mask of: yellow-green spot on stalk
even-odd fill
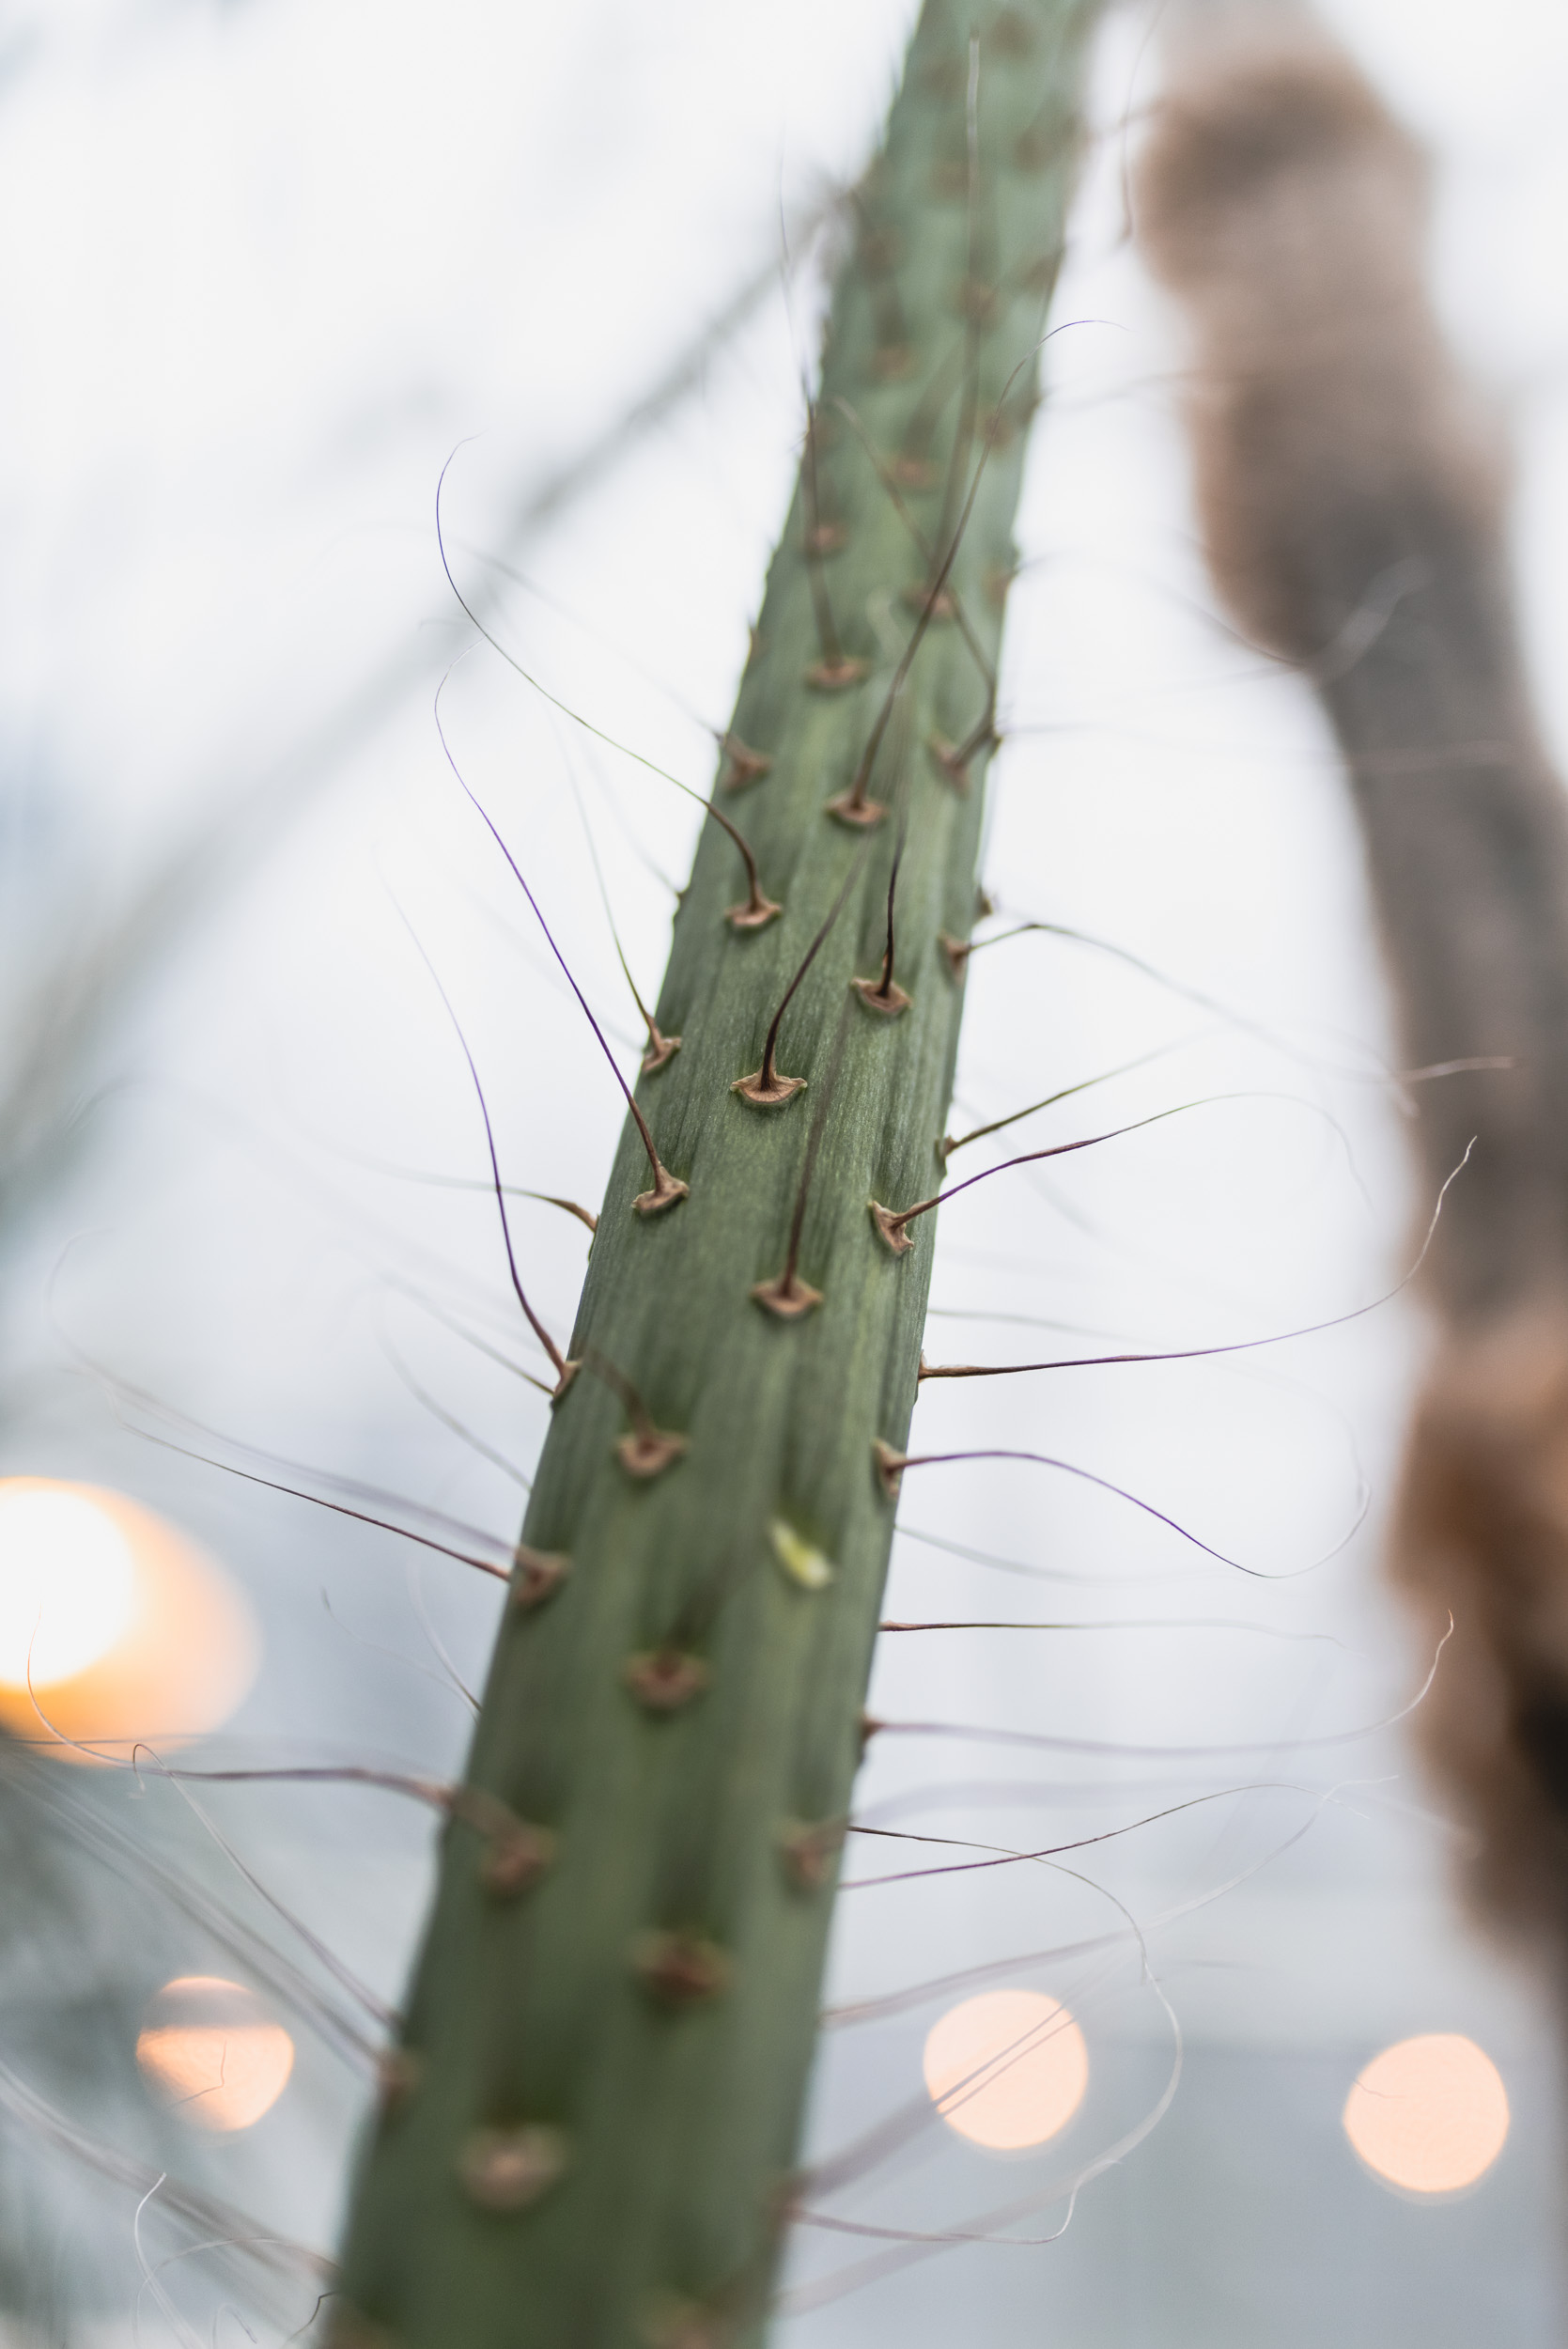
[[[932,1250],[891,1251],[866,1203],[922,1200],[949,1106],[995,699],[1001,600],[1047,301],[1061,258],[1091,0],[926,0],[884,146],[855,197],[856,247],[838,278],[800,482],[774,562],[715,787],[735,798],[773,918],[736,930],[734,842],[707,823],[678,913],[655,1026],[683,1046],[641,1080],[640,1098],[679,1206],[650,1214],[644,1143],[629,1125],[612,1170],[568,1358],[583,1366],[556,1397],[469,1766],[469,1783],[529,1838],[526,1887],[505,1898],[480,1812],[453,1807],[435,1906],[407,2008],[400,2094],[388,2099],[364,2153],[342,2280],[356,2323],[412,2349],[644,2349],[655,2337],[739,2344],[761,2335],[795,2170],[839,1847],[862,1741],[863,1705],[916,1379]],[[787,1097],[748,1096],[774,1030]]]
[[[784,1520],[776,1518],[769,1525],[769,1536],[775,1556],[782,1570],[799,1587],[813,1593],[826,1590],[835,1579],[836,1567],[821,1549]]]

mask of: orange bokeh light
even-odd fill
[[[993,2150],[1014,2151],[1040,2144],[1058,2134],[1077,2111],[1088,2086],[1089,2063],[1083,2034],[1068,2011],[1044,1993],[1002,1989],[961,2001],[939,2018],[924,2041],[924,2068],[926,2089],[946,2124],[972,2142]]]
[[[1511,2125],[1507,2095],[1496,2066],[1475,2043],[1460,2034],[1429,2034],[1402,2041],[1382,2051],[1359,2075],[1343,2107],[1343,2127],[1354,2150],[1366,2166],[1386,2182],[1412,2194],[1438,2196],[1456,2192],[1479,2180],[1499,2155]]]
[[[66,1739],[106,1749],[191,1736],[216,1727],[233,1712],[253,1681],[260,1650],[252,1613],[229,1579],[203,1550],[147,1508],[110,1489],[41,1478],[0,1478],[0,1729],[69,1758],[85,1760]]]
[[[150,2000],[134,2050],[143,2077],[154,2096],[192,2124],[210,2133],[232,2133],[253,2125],[274,2105],[290,2077],[295,2054],[293,2040],[252,1991],[222,1978],[193,1976],[172,1980]]]

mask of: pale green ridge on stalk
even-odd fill
[[[937,1189],[961,1008],[962,959],[946,949],[970,935],[994,673],[1038,350],[1073,178],[1088,0],[926,0],[883,148],[855,197],[856,248],[839,276],[801,480],[771,572],[715,797],[750,841],[777,917],[747,929],[726,918],[748,895],[737,847],[716,823],[704,825],[656,1018],[681,1044],[638,1092],[661,1159],[690,1194],[647,1214],[648,1159],[629,1124],[609,1182],[561,1393],[542,1457],[471,1760],[472,1800],[447,1828],[438,1898],[350,2221],[337,2336],[417,2349],[614,2349],[755,2337],[787,2215],[843,1822],[855,1769],[894,1506],[874,1447],[902,1448],[915,1394],[934,1219],[913,1222],[898,1253],[877,1230],[869,1203],[904,1209]],[[842,894],[842,906],[782,1019],[776,1065],[804,1086],[775,1107],[752,1107],[734,1086],[757,1070],[778,1005]],[[878,984],[896,857],[896,1008],[877,1008],[850,982]],[[855,825],[829,812],[858,782],[882,817]],[[787,1270],[794,1224],[800,1244],[783,1315],[754,1296]]]

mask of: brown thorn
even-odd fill
[[[559,1588],[570,1569],[571,1562],[567,1554],[541,1552],[520,1541],[515,1551],[509,1601],[516,1611],[528,1612],[544,1604]]]
[[[887,981],[879,977],[852,977],[850,984],[868,1011],[890,1019],[896,1017],[910,1006],[912,999],[905,989],[894,982]]]
[[[989,753],[1001,747],[1001,739],[996,729],[995,720],[996,710],[994,683],[985,711],[965,740],[952,754],[955,762],[967,773],[972,760],[983,752]]]
[[[923,560],[929,564],[932,558],[929,542],[900,491],[909,484],[905,475],[911,466],[916,476],[915,486],[930,486],[930,468],[918,459],[896,457],[890,459],[881,456],[862,420],[849,402],[839,397],[834,404],[854,433]]]
[[[748,900],[726,910],[724,918],[733,929],[741,932],[755,930],[765,926],[782,912],[782,906],[762,894],[753,871],[752,895]]]
[[[767,1034],[761,1064],[754,1076],[736,1081],[731,1087],[756,1107],[774,1106],[789,1096],[778,1090],[783,1085],[798,1091],[806,1081],[778,1078],[774,1057],[784,1016],[809,971],[815,957],[836,923],[864,861],[866,850],[864,845],[854,856],[828,912],[807,948],[777,1006]]]
[[[379,2112],[383,2121],[392,2119],[405,2108],[419,2084],[425,2071],[425,2060],[418,2052],[407,2047],[390,2047],[380,2051],[376,2063]]]
[[[587,813],[575,776],[567,770],[616,957],[647,1034],[648,1045],[639,1068],[642,1075],[656,1073],[680,1047],[681,1038],[663,1036],[636,983],[623,945]],[[590,1221],[590,1228],[597,1228],[597,1221],[586,1218],[585,1210],[572,1209]]]
[[[734,733],[727,733],[721,739],[726,762],[721,780],[722,787],[732,792],[743,789],[766,777],[772,770],[773,756],[752,748]]]
[[[729,1956],[713,1942],[693,1931],[651,1931],[638,1936],[632,1947],[631,1965],[646,1991],[661,2004],[677,2011],[699,2004],[723,1992],[729,1985],[733,1970]]]
[[[938,487],[939,478],[937,468],[926,459],[900,453],[888,461],[889,477],[898,488],[915,493],[929,492]]]
[[[998,1174],[1061,1156],[1071,1155],[1138,1131],[1201,1106],[1212,1106],[1218,1100],[1249,1097],[1245,1096],[1219,1096],[1178,1105],[1133,1121],[1124,1127],[1017,1156],[1011,1159],[999,1162],[888,1218],[891,1225],[902,1232],[913,1220]],[[1017,1121],[1012,1118],[997,1122],[998,1127]],[[1083,1085],[1066,1089],[1068,1093],[1086,1089]],[[1032,1105],[1032,1109],[1048,1105],[1042,1103]]]
[[[652,1477],[689,1448],[687,1437],[658,1429],[637,1388],[622,1369],[593,1346],[584,1347],[583,1363],[617,1396],[632,1423],[632,1431],[619,1440],[615,1449],[629,1473],[638,1477]]]
[[[939,1191],[902,1211],[880,1211],[886,1216],[888,1228],[885,1234],[891,1246],[896,1247],[893,1234],[908,1237],[907,1226],[920,1216],[933,1209],[940,1203],[942,1195]],[[966,1184],[955,1186],[955,1190],[968,1188]],[[1003,1168],[997,1168],[986,1172],[1001,1172]],[[1039,1155],[1057,1155],[1053,1152]]]
[[[453,1818],[472,1827],[486,1838],[505,1834],[515,1822],[515,1816],[505,1803],[483,1787],[460,1782],[443,1788],[441,1806]]]
[[[450,999],[435,967],[406,914],[400,915],[449,1016],[474,1087],[486,1138],[492,1176],[491,1187],[499,1213],[511,1284],[522,1312],[561,1382],[556,1391],[559,1394],[568,1374],[562,1351],[536,1315],[524,1291],[518,1268],[505,1201],[505,1191],[489,1113],[476,1063]],[[453,763],[453,772],[497,840],[537,915],[538,910],[519,868],[515,865],[499,832]],[[539,916],[541,925],[562,969],[602,1045],[604,1040],[570,972]],[[629,1105],[632,1097],[606,1045],[604,1050]],[[440,732],[439,708],[436,723]],[[632,1113],[638,1115],[633,1103]]]
[[[640,1064],[641,1075],[649,1076],[661,1070],[682,1047],[681,1035],[665,1035],[650,1017],[648,1020],[649,1046]]]
[[[908,1252],[915,1245],[904,1227],[905,1219],[873,1200],[868,1201],[868,1206],[875,1227],[891,1252],[896,1255]]]
[[[577,1202],[562,1196],[542,1193],[519,1186],[506,1185],[505,1189],[507,1196],[523,1198],[557,1206],[585,1225],[591,1233],[597,1231],[598,1218],[595,1213]],[[436,1180],[444,1188],[477,1188],[492,1191],[493,1186],[480,1181],[473,1185],[465,1178],[434,1178],[426,1176],[409,1177],[425,1181]]]
[[[843,1845],[846,1822],[836,1818],[812,1823],[790,1819],[783,1823],[777,1835],[781,1860],[789,1882],[800,1891],[814,1892],[824,1888],[832,1874],[832,1864]]]
[[[437,728],[445,754],[459,786],[486,825],[512,873],[521,888],[538,922],[552,954],[577,1000],[624,1096],[630,1114],[638,1128],[640,1136],[654,1174],[656,1193],[664,1177],[647,1124],[620,1068],[598,1023],[589,1006],[569,967],[563,957],[524,876],[499,829],[463,777],[453,757],[441,728],[439,714],[439,690],[437,699]],[[504,1233],[507,1240],[508,1262],[512,1262],[510,1241],[505,1221],[504,1192],[493,1141],[489,1136],[489,1118],[475,1067],[459,1026],[458,1032],[465,1056],[474,1074],[475,1085],[479,1090],[481,1111],[485,1119],[498,1202],[501,1208]],[[552,1363],[565,1378],[566,1367],[560,1351],[537,1323],[521,1292],[514,1265],[511,1277],[526,1316],[534,1328]],[[740,847],[752,872],[754,887],[754,869],[749,850],[733,826],[713,808],[710,801],[702,801],[701,796],[671,775],[665,777],[678,788],[706,806],[731,833]],[[503,649],[485,629],[463,599],[442,552],[442,566],[455,595],[465,613],[479,630],[480,633],[499,651]],[[435,977],[434,969],[415,936],[415,944]],[[438,548],[440,545],[440,492],[438,488],[437,529]],[[645,766],[651,766],[651,762],[641,760],[641,754],[629,754]],[[446,1000],[439,979],[436,977],[436,985]],[[456,1014],[451,1013],[456,1027]],[[662,773],[661,770],[651,770]],[[448,1002],[449,1014],[452,1009]],[[554,698],[546,694],[547,699]]]
[[[850,1006],[845,1002],[810,1128],[791,1222],[784,1264],[775,1282],[756,1284],[751,1294],[761,1306],[787,1319],[800,1316],[820,1300],[820,1293],[797,1277],[809,1194],[828,1113],[834,1095],[847,1040]],[[769,1034],[769,1050],[782,1010]],[[831,921],[818,934],[818,943]]]
[[[969,795],[970,778],[961,749],[941,735],[934,733],[927,738],[926,747],[932,765],[961,797]]]
[[[866,798],[861,786],[857,786],[825,803],[825,813],[851,829],[868,830],[880,822],[888,812],[885,805]]]
[[[957,287],[955,305],[958,315],[977,325],[986,325],[994,321],[999,301],[999,288],[973,278],[964,278]]]
[[[497,2213],[513,2213],[529,2207],[561,2178],[568,2162],[567,2141],[560,2129],[537,2124],[483,2128],[469,2136],[458,2158],[458,2177],[470,2199],[483,2209]]]
[[[962,380],[962,351],[955,357],[951,353],[939,365],[918,400],[906,427],[898,454],[893,460],[893,470],[901,486],[918,491],[933,490],[940,485],[941,474],[927,453],[939,418],[951,399],[955,383]]]
[[[881,1488],[888,1498],[895,1499],[898,1493],[901,1475],[908,1457],[880,1439],[875,1439],[872,1445],[873,1461]]]
[[[755,859],[750,846],[736,825],[718,807],[712,798],[704,801],[699,794],[691,793],[726,832],[742,858],[747,877],[748,897],[743,907],[730,910],[726,917],[736,927],[760,927],[780,910],[762,892]]]
[[[787,1267],[774,1281],[757,1283],[750,1290],[751,1298],[762,1307],[782,1319],[790,1320],[800,1318],[822,1302],[822,1293],[802,1281]]]
[[[689,1448],[689,1440],[685,1436],[655,1428],[651,1424],[631,1430],[618,1439],[615,1448],[620,1464],[628,1474],[640,1481],[650,1481],[685,1454]]]
[[[924,594],[915,623],[866,739],[849,791],[845,797],[844,807],[856,807],[863,801],[887,728],[953,569],[978,491],[984,461],[984,454],[950,537],[948,509],[955,500],[961,476],[962,452],[972,428],[972,401],[966,387],[966,406],[955,447],[943,513],[938,525],[937,545],[947,544]],[[832,813],[844,813],[833,803]]]
[[[977,428],[990,443],[993,447],[1000,450],[1007,447],[1016,436],[1017,421],[1012,412],[1002,405],[994,410],[984,412],[977,419]],[[1042,291],[1044,288],[1029,289]]]
[[[971,950],[970,942],[956,938],[944,931],[938,931],[938,943],[947,962],[951,976],[955,983],[962,983]]]
[[[933,625],[952,621],[955,611],[955,599],[950,591],[943,589],[931,599],[930,618]],[[909,609],[919,612],[924,607],[930,592],[928,583],[911,580],[900,592],[900,600]]]
[[[679,1710],[706,1690],[711,1676],[708,1665],[702,1657],[669,1647],[632,1654],[622,1667],[623,1683],[646,1711],[664,1715]]]
[[[907,837],[906,828],[902,820],[889,873],[885,947],[881,970],[874,986],[854,977],[850,982],[865,1007],[881,1017],[893,1018],[909,1005],[911,998],[894,983],[896,888]]]
[[[821,692],[836,692],[860,684],[868,673],[869,663],[861,658],[840,654],[831,659],[822,659],[809,665],[803,674],[803,681],[808,688]]]
[[[532,1889],[551,1865],[556,1854],[556,1837],[548,1830],[520,1819],[514,1819],[489,1836],[479,1866],[479,1880],[484,1890],[500,1900],[514,1900]]]
[[[730,1089],[753,1107],[767,1109],[782,1106],[805,1088],[807,1081],[800,1078],[778,1075],[776,1071],[765,1081],[765,1071],[760,1068],[750,1076],[733,1081]]]
[[[689,1187],[670,1176],[660,1159],[645,1120],[634,1100],[628,1095],[630,1112],[636,1124],[648,1159],[653,1179],[651,1190],[636,1196],[632,1204],[637,1212],[645,1215],[675,1203],[687,1195]],[[563,1364],[562,1375],[565,1383],[567,1368]]]
[[[685,1182],[671,1176],[656,1155],[653,1163],[655,1180],[652,1188],[636,1195],[632,1203],[633,1210],[645,1219],[675,1205],[690,1195],[690,1188]]]
[[[1060,1102],[1147,1066],[1154,1060],[1162,1057],[1170,1048],[1161,1047],[1109,1070],[1059,1090],[1021,1109],[972,1129],[957,1139],[949,1137],[938,1145],[939,1157],[944,1167],[956,1149],[1002,1131]]]
[[[928,577],[935,559],[928,540],[902,493],[902,476],[894,464],[882,457],[850,403],[841,397],[833,404],[852,428],[877,477],[925,565]],[[944,599],[986,686],[988,711],[994,710],[998,690],[995,669],[971,627],[955,590],[944,589]]]
[[[861,1755],[862,1759],[866,1749],[872,1739],[885,1725],[882,1720],[867,1712],[862,1711],[860,1722],[860,1736]]]

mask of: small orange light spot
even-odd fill
[[[212,2133],[231,2133],[252,2126],[274,2105],[290,2077],[295,2052],[292,2038],[251,1990],[221,1978],[196,1976],[170,1981],[149,2002],[134,2052],[145,2081],[155,2097],[194,2125]]]
[[[187,1737],[215,1728],[234,1711],[253,1679],[259,1647],[249,1610],[226,1575],[206,1553],[148,1509],[112,1490],[47,1478],[0,1478],[0,1728],[71,1759],[85,1759],[66,1739],[101,1747]]]
[[[1364,2068],[1351,2090],[1343,2110],[1343,2126],[1353,2149],[1374,2173],[1407,2192],[1427,2195],[1451,2194],[1476,2182],[1495,2161],[1508,2135],[1510,2117],[1506,2093],[1497,2067],[1475,2043],[1460,2034],[1428,2034],[1408,2039],[1387,2048]]]
[[[126,1631],[135,1609],[135,1568],[129,1544],[111,1517],[84,1493],[67,1486],[16,1479],[0,1486],[0,1679],[12,1686],[45,1688],[70,1678],[97,1660]]]
[[[1043,2143],[1062,2130],[1079,2107],[1088,2085],[1089,2062],[1083,2034],[1066,2008],[1044,1993],[1003,1989],[961,2001],[940,2017],[928,2034],[924,2051],[924,2073],[928,2092],[947,2125],[971,2141],[994,2150],[1017,2150]]]

